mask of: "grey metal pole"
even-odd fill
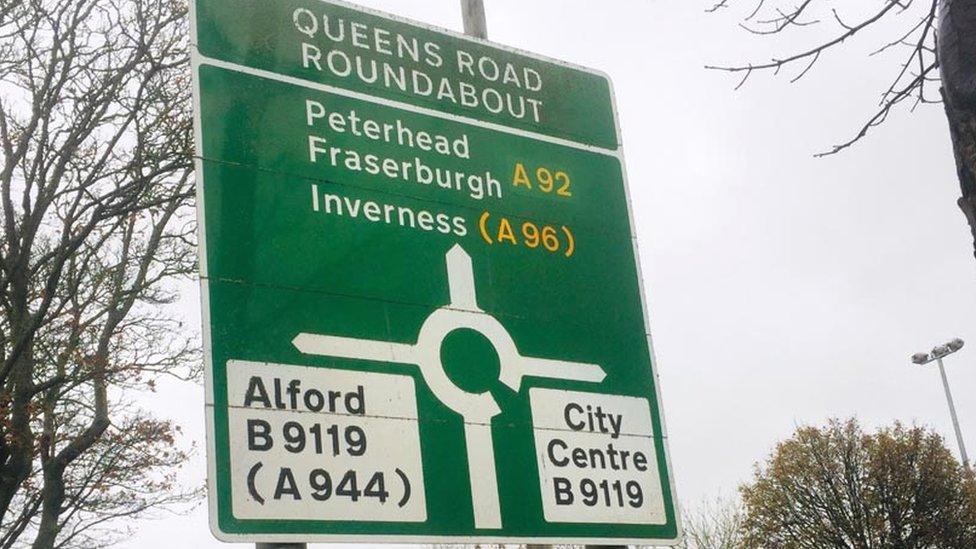
[[[962,435],[956,412],[942,359],[940,356],[937,360],[947,400],[954,429],[958,444],[963,465],[965,468],[969,468],[969,462]]]
[[[462,15],[464,32],[469,35],[484,39],[487,39],[487,31],[485,13],[483,0],[461,0]]]

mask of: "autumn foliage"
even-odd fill
[[[956,461],[940,436],[927,429],[897,424],[866,434],[855,420],[841,421],[834,420],[824,427],[800,427],[789,440],[780,443],[765,463],[757,466],[752,481],[740,488],[745,510],[743,525],[746,547],[769,549],[889,549],[970,549],[976,547],[976,477]]]

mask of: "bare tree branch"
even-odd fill
[[[0,104],[0,337],[0,533],[0,547],[22,545],[32,536],[34,548],[102,546],[110,537],[88,535],[116,517],[142,515],[159,506],[183,502],[197,494],[178,491],[168,479],[187,456],[173,449],[174,427],[147,417],[109,392],[109,388],[150,390],[158,376],[192,378],[199,370],[196,341],[185,336],[165,308],[174,298],[173,280],[194,271],[192,148],[189,109],[186,6],[182,0],[34,0],[0,4],[0,77],[6,89]]]
[[[852,137],[815,156],[821,157],[838,153],[864,138],[871,130],[885,121],[896,106],[911,98],[911,110],[918,105],[939,102],[926,94],[926,86],[936,79],[939,66],[936,53],[937,39],[935,34],[936,12],[940,0],[928,0],[925,11],[904,31],[898,34],[897,38],[881,45],[869,55],[878,56],[897,47],[908,47],[908,55],[896,70],[891,84],[882,94],[877,108]],[[883,0],[880,7],[855,22],[847,22],[835,8],[830,8],[830,14],[838,30],[830,37],[800,51],[766,62],[737,65],[706,65],[707,69],[743,74],[735,86],[739,90],[755,72],[770,72],[776,76],[784,69],[797,66],[799,71],[788,80],[793,84],[806,76],[821,59],[822,55],[839,47],[866,29],[874,26],[884,19],[894,21],[893,17],[907,12],[914,4],[913,0]],[[815,0],[805,0],[789,9],[773,8],[774,14],[756,22],[759,27],[744,24],[740,25],[755,34],[780,34],[790,29],[816,24],[820,19],[804,20],[800,18],[815,8],[823,6]],[[743,21],[749,21],[755,18],[757,12],[752,12]],[[723,7],[730,6],[728,1]]]

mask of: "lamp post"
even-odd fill
[[[959,350],[963,347],[964,343],[962,339],[956,338],[949,342],[935,347],[928,353],[922,352],[914,354],[911,358],[913,363],[921,365],[936,361],[938,365],[946,396],[953,425],[959,448],[963,466],[968,469],[969,467],[969,462],[955,408],[944,367],[943,358]]]

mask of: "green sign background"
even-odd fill
[[[198,56],[199,136],[205,247],[204,288],[209,319],[209,377],[213,407],[212,446],[215,528],[226,539],[261,538],[261,534],[360,535],[388,538],[453,539],[669,540],[677,537],[677,521],[645,321],[621,162],[613,151],[591,151],[347,97],[308,85],[301,86],[215,66]],[[415,377],[428,519],[420,523],[236,519],[231,512],[226,367],[231,359],[393,373]],[[474,529],[462,419],[434,398],[415,366],[302,355],[290,342],[301,331],[413,344],[426,316],[449,301],[445,253],[458,242],[472,257],[479,307],[502,322],[523,355],[597,363],[608,373],[602,384],[526,378],[517,394],[497,380],[497,358],[489,346],[472,347],[472,340],[441,351],[449,373],[458,386],[490,391],[503,410],[492,422],[503,529]],[[527,393],[531,386],[642,397],[650,400],[667,523],[659,525],[549,523],[544,520]],[[379,17],[323,2],[226,2],[197,0],[196,12],[200,54],[307,79],[284,52],[293,7],[302,6],[371,20]],[[533,131],[616,149],[609,85],[603,77],[439,33],[437,39],[535,64],[546,80],[572,82],[574,94],[563,94],[548,124]],[[327,162],[309,163],[308,134],[328,136],[328,145],[408,161],[415,155],[428,165],[471,173],[489,171],[501,182],[502,198],[473,199],[469,194],[330,167]],[[450,136],[469,135],[470,161],[344,134],[306,125],[306,100],[316,101],[339,113],[354,110],[363,118],[401,121],[412,129]],[[310,195],[313,183],[321,193],[442,213],[466,219],[467,235],[459,236],[313,211]],[[477,220],[488,211],[489,236],[497,236],[497,220],[507,217],[518,235],[522,222],[572,228],[575,251],[566,258],[564,241],[558,253],[483,237]],[[512,185],[513,167],[520,161],[531,173],[540,164],[572,174],[571,197],[562,197]],[[417,35],[431,31],[407,23],[382,19],[382,25]],[[388,99],[405,99],[353,86]],[[344,85],[320,78],[319,83]]]

